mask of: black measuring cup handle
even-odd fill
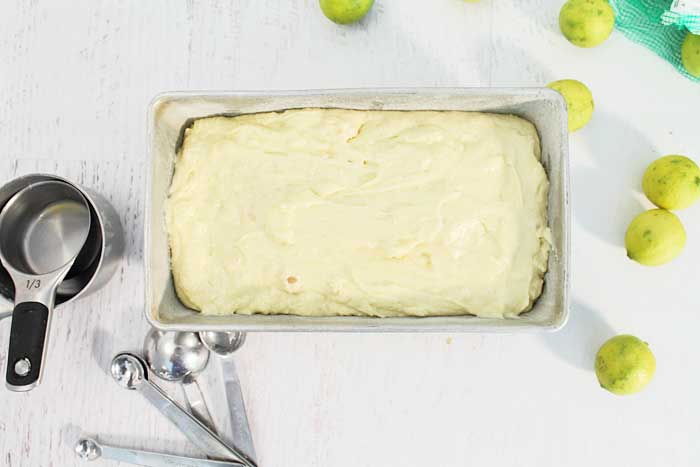
[[[49,320],[49,308],[44,304],[37,302],[24,302],[15,305],[12,316],[11,330],[7,360],[6,383],[10,389],[18,391],[28,391],[38,384],[40,378]]]

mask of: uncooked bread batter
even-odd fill
[[[199,119],[186,133],[182,151],[178,158],[166,214],[171,247],[173,274],[178,295],[186,305],[207,314],[253,314],[414,316],[471,314],[492,317],[514,316],[528,309],[541,292],[549,249],[546,217],[548,182],[540,160],[539,140],[534,125],[516,116],[466,112],[396,111],[357,111],[333,109],[301,109],[282,112]]]

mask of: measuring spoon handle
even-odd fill
[[[229,409],[230,420],[232,429],[232,436],[233,444],[250,460],[255,461],[256,457],[253,440],[248,420],[240,382],[234,361],[230,358],[225,358],[221,360],[221,366],[226,395]]]
[[[140,392],[144,397],[176,426],[192,443],[209,456],[216,459],[229,459],[234,458],[247,467],[257,467],[254,463],[247,460],[243,454],[230,447],[213,432],[166,395],[160,388],[146,379],[143,384]]]
[[[196,379],[190,377],[186,377],[181,384],[185,398],[191,413],[214,433],[217,433],[212,417],[205,401],[203,393]]]
[[[210,460],[171,455],[137,450],[128,449],[105,445],[101,445],[101,457],[112,460],[148,467],[224,467],[243,466],[237,462]]]

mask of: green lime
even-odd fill
[[[607,0],[568,0],[560,11],[559,21],[560,29],[565,37],[576,46],[588,48],[597,46],[606,40],[612,32],[615,21],[614,11]]]
[[[602,345],[596,356],[595,365],[595,372],[601,387],[617,395],[629,395],[640,391],[649,384],[654,375],[656,367],[656,360],[647,343],[634,336],[628,335],[619,335],[610,339]]]
[[[579,81],[571,79],[563,79],[548,84],[548,87],[557,91],[563,96],[566,102],[568,111],[568,128],[571,133],[585,126],[591,119],[594,108],[594,103],[592,95],[588,87]]]
[[[655,205],[661,208],[672,210],[684,209],[695,203],[700,196],[700,168],[690,159],[681,155],[668,155],[653,162],[645,171],[642,182],[642,187],[645,194]]]
[[[682,45],[681,52],[682,63],[688,73],[695,77],[700,78],[700,35],[688,33]]]
[[[372,7],[374,0],[319,0],[320,6],[324,14],[332,21],[339,24],[349,24],[358,21],[364,17]]]
[[[625,244],[628,257],[633,260],[643,265],[652,266],[662,265],[676,258],[684,248],[686,240],[686,232],[679,218],[671,212],[661,209],[653,209],[645,212],[634,218],[627,230],[625,237]]]

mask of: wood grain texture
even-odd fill
[[[378,0],[370,15],[357,26],[339,27],[323,18],[315,0],[77,0],[70,2],[33,0],[4,2],[0,24],[0,182],[33,171],[56,172],[100,191],[117,206],[127,232],[127,254],[119,271],[105,290],[58,311],[53,323],[47,370],[42,386],[27,395],[0,390],[0,465],[11,467],[77,467],[71,445],[82,431],[124,446],[198,455],[186,440],[136,394],[119,389],[104,372],[112,356],[122,349],[138,350],[148,327],[143,316],[142,237],[147,105],[156,93],[171,90],[256,90],[389,86],[538,86],[555,79],[573,77],[586,82],[596,98],[596,112],[590,126],[571,136],[574,303],[570,325],[558,334],[544,336],[252,334],[237,361],[261,467],[464,466],[587,466],[591,465],[698,466],[700,376],[694,371],[700,299],[695,291],[700,269],[700,224],[697,205],[680,213],[690,239],[682,256],[672,264],[656,269],[641,268],[627,260],[621,243],[628,221],[648,205],[638,191],[642,173],[649,161],[668,152],[698,157],[697,111],[700,107],[700,89],[651,54],[616,34],[595,50],[576,49],[557,32],[558,0],[536,0],[463,2],[459,0]],[[598,389],[591,367],[596,348],[613,333],[634,333],[649,341],[658,358],[658,377],[644,393],[623,400]],[[219,425],[227,415],[215,360],[202,381]],[[10,322],[0,321],[0,343],[7,342]],[[94,465],[116,466],[106,460]],[[177,387],[166,388],[179,397]]]

